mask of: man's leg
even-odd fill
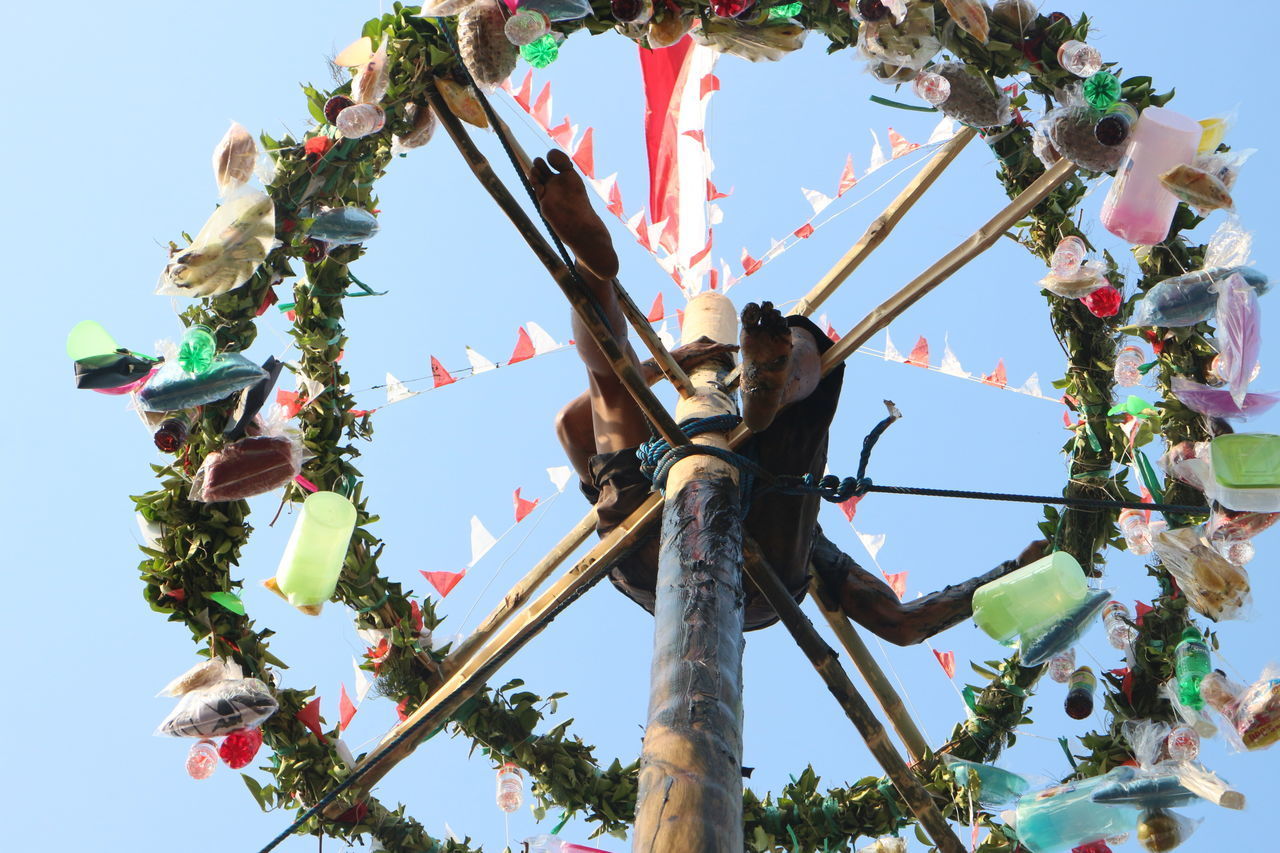
[[[535,159],[530,175],[547,220],[578,260],[577,267],[580,275],[599,306],[616,342],[634,359],[634,354],[628,342],[626,321],[615,296],[612,280],[617,275],[618,261],[606,227],[592,208],[582,180],[567,155],[555,149],[543,160]],[[607,359],[574,311],[572,329],[579,355],[587,369],[589,382],[587,404],[592,426],[593,453],[603,454],[638,445],[649,437],[649,429],[643,414],[616,376]],[[586,446],[581,397],[562,413],[558,424],[566,428],[560,432],[563,443],[570,434],[578,438],[566,447],[581,477],[580,459]]]

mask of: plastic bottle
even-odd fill
[[[182,412],[163,420],[153,434],[153,441],[158,450],[167,453],[177,453],[186,443],[189,433],[190,421]]]
[[[1114,367],[1114,378],[1117,385],[1124,387],[1131,387],[1140,384],[1142,380],[1142,375],[1139,369],[1144,362],[1145,356],[1140,348],[1130,345],[1122,348],[1117,354]]]
[[[200,323],[187,328],[184,333],[178,351],[177,360],[185,371],[192,374],[202,374],[208,371],[212,364],[217,351],[215,336],[211,329]]]
[[[1069,681],[1068,692],[1064,705],[1065,711],[1071,718],[1079,720],[1087,718],[1093,711],[1094,705],[1093,693],[1096,687],[1096,678],[1089,667],[1083,666],[1076,670]]]
[[[1125,539],[1129,552],[1139,556],[1150,554],[1153,548],[1151,531],[1143,512],[1139,510],[1125,509],[1119,514],[1119,527]]]
[[[1173,111],[1157,107],[1149,107],[1143,111],[1129,136],[1127,149],[1101,210],[1101,222],[1110,232],[1136,245],[1154,245],[1166,239],[1179,200],[1161,185],[1159,176],[1170,169],[1194,160],[1202,129],[1196,121]]]
[[[381,130],[385,124],[385,113],[382,108],[374,104],[355,104],[344,109],[338,114],[334,123],[343,137],[351,139],[364,137],[377,132]]]
[[[930,105],[937,106],[945,102],[950,95],[951,88],[949,80],[941,75],[927,70],[919,72],[913,81],[912,87],[915,94]]]
[[[1097,49],[1083,42],[1074,39],[1064,42],[1059,48],[1057,54],[1058,61],[1064,70],[1078,77],[1087,78],[1101,70],[1102,64],[1102,57]]]
[[[1173,728],[1166,739],[1166,749],[1171,759],[1175,761],[1190,761],[1197,757],[1200,745],[1200,734],[1192,727],[1184,725]]]
[[[356,519],[356,509],[348,499],[334,492],[320,491],[307,496],[277,570],[275,582],[279,590],[296,608],[317,608],[332,597],[348,550]]]
[[[1055,276],[1061,278],[1071,277],[1078,273],[1087,255],[1087,247],[1080,237],[1072,235],[1061,240],[1055,249],[1051,262],[1051,273]]]
[[[1120,602],[1114,600],[1107,603],[1102,612],[1104,625],[1109,643],[1115,648],[1121,650],[1127,649],[1138,635],[1136,629],[1126,621],[1130,618],[1130,613],[1127,607]]]
[[[1070,648],[1053,656],[1050,660],[1048,666],[1048,673],[1051,679],[1058,683],[1068,683],[1075,670],[1075,654],[1074,649]]]
[[[531,43],[549,32],[550,28],[550,21],[546,14],[540,11],[519,7],[504,24],[504,32],[510,42],[515,45],[520,46]]]
[[[1100,144],[1114,147],[1126,142],[1139,115],[1138,111],[1131,105],[1122,101],[1113,105],[1096,123],[1094,129],[1094,137]]]
[[[521,807],[523,800],[523,774],[513,763],[503,763],[497,773],[497,786],[496,801],[499,808],[508,814],[513,813]]]
[[[1069,553],[1058,551],[977,589],[973,597],[973,621],[989,635],[1000,642],[1008,642],[1018,634],[1052,624],[1077,607],[1085,598],[1088,590],[1079,564]]]
[[[1200,685],[1202,680],[1212,669],[1209,650],[1199,630],[1194,627],[1189,627],[1184,630],[1181,639],[1175,649],[1175,671],[1179,701],[1186,707],[1198,710],[1204,707],[1204,700],[1201,695]]]
[[[191,746],[186,761],[186,769],[190,777],[197,780],[203,780],[209,778],[217,768],[218,762],[218,749],[212,740],[202,739]]]

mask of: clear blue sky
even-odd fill
[[[206,852],[257,849],[291,818],[260,813],[232,770],[196,784],[182,770],[188,742],[150,736],[171,705],[152,694],[196,659],[186,631],[151,612],[142,598],[130,495],[152,488],[150,437],[119,399],[74,390],[62,343],[75,321],[97,318],[124,344],[144,351],[180,332],[171,301],[151,294],[170,239],[198,229],[216,202],[209,152],[233,118],[252,130],[305,132],[309,121],[297,82],[328,83],[327,57],[351,41],[379,4],[324,1],[307,4],[86,4],[56,15],[35,3],[5,8],[11,76],[5,139],[9,306],[0,323],[17,380],[5,427],[7,570],[9,842],[12,849]],[[354,271],[387,296],[350,302],[346,364],[356,388],[429,374],[428,355],[465,368],[464,345],[505,360],[520,324],[534,320],[562,341],[569,336],[567,305],[442,137],[394,165],[379,188],[382,230]],[[550,427],[556,408],[582,388],[581,369],[567,350],[427,394],[374,415],[377,435],[359,462],[387,549],[381,570],[421,592],[420,569],[459,569],[469,560],[468,519],[476,513],[495,534],[510,525],[512,489],[549,496],[545,467],[565,464]],[[726,220],[717,230],[718,251],[733,261],[745,244],[756,256],[808,215],[800,186],[832,192],[847,152],[865,169],[873,127],[923,141],[935,118],[871,105],[868,94],[894,95],[864,74],[849,52],[828,57],[821,38],[777,65],[724,58],[708,128]],[[872,474],[880,482],[1046,493],[1063,485],[1061,406],[858,355],[853,357],[832,442],[831,469],[851,474],[861,439],[891,397],[907,416],[881,441]],[[1231,144],[1262,149],[1245,168],[1236,196],[1262,270],[1279,270],[1268,209],[1276,190],[1269,6],[1254,0],[1231,7],[1230,38],[1199,51],[1205,4],[1098,4],[1095,42],[1107,58],[1179,91],[1173,107],[1200,118],[1240,107]],[[636,755],[646,711],[651,618],[604,584],[574,606],[502,671],[542,693],[570,691],[560,710],[603,759]],[[1043,268],[1005,240],[893,324],[900,349],[925,334],[939,355],[945,334],[968,371],[988,372],[1002,356],[1016,385],[1034,370],[1047,390],[1064,365],[1035,282]],[[745,757],[756,791],[776,790],[809,760],[828,783],[842,783],[879,771],[783,628],[748,635]],[[909,570],[908,596],[984,571],[1034,539],[1040,507],[878,496],[864,500],[856,521],[863,532],[888,534],[880,559],[886,571]],[[1004,203],[989,150],[975,142],[892,238],[826,308],[842,329],[970,232]],[[619,37],[580,35],[544,75],[557,87],[556,113],[595,127],[599,173],[619,171],[628,212],[644,198],[640,87],[634,48]],[[330,721],[361,645],[340,607],[308,619],[265,592],[257,582],[273,573],[289,524],[267,529],[275,498],[254,500],[255,535],[241,562],[247,607],[259,625],[277,629],[271,648],[290,665],[289,686],[318,685]],[[509,836],[494,802],[493,767],[461,742],[438,736],[388,778],[377,791],[443,835],[445,823],[496,851]],[[442,605],[444,635],[468,629],[587,507],[571,489],[494,548]],[[1187,809],[1207,822],[1183,850],[1253,849],[1277,790],[1274,754],[1226,755],[1220,741],[1205,748],[1208,763],[1252,798],[1251,812]],[[890,187],[732,291],[735,301],[796,299],[841,254],[893,193]],[[1253,565],[1254,619],[1220,626],[1228,668],[1251,680],[1276,652],[1268,620],[1280,593],[1272,566],[1276,534],[1263,534]],[[1100,715],[1078,724],[1061,713],[1062,687],[1047,681],[1032,704],[1035,723],[1001,763],[1012,770],[1058,777],[1068,769],[1054,738],[1105,725]],[[887,652],[931,741],[942,741],[964,707],[926,647]],[[619,227],[625,282],[645,306],[661,288],[672,307],[680,294]],[[955,650],[962,685],[969,661],[1000,657],[1003,650],[967,624],[937,639],[936,648]],[[1139,558],[1113,554],[1106,580],[1127,603],[1153,594]],[[369,699],[347,734],[357,752],[396,721],[390,702]],[[285,320],[270,313],[251,356],[285,351]],[[1096,629],[1080,656],[1097,670],[1122,665]],[[1095,223],[1104,183],[1082,205],[1085,228],[1105,247],[1124,249]],[[865,556],[835,509],[823,521],[852,555]],[[1258,388],[1278,389],[1275,347],[1266,348]],[[509,822],[512,840],[542,831],[525,808]],[[283,850],[314,850],[314,840],[294,839]],[[357,396],[368,409],[383,402],[374,390]],[[1250,428],[1280,431],[1275,414]],[[521,126],[526,147],[544,144]],[[572,822],[563,836],[586,840]]]

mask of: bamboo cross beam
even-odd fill
[[[612,283],[621,308],[628,321],[652,356],[661,371],[677,390],[682,398],[688,398],[695,392],[688,376],[671,355],[643,313],[616,277]],[[533,160],[518,142],[507,124],[494,113],[495,132],[502,134],[510,146],[526,175],[531,174]]]
[[[793,315],[809,316],[832,294],[867,257],[886,240],[898,223],[977,134],[974,128],[964,127],[938,150],[919,173],[910,181],[880,215],[871,222],[862,236],[789,312]]]
[[[914,762],[919,762],[928,751],[928,745],[923,735],[908,712],[900,696],[889,681],[850,621],[840,608],[829,601],[815,573],[810,582],[811,596],[843,647],[870,688]]]
[[[932,798],[919,779],[906,765],[879,722],[840,664],[837,655],[823,640],[757,548],[752,547],[744,564],[744,571],[769,602],[866,743],[869,749],[936,847],[945,853],[965,853],[965,848],[942,816]]]
[[[448,107],[435,87],[429,86],[424,89],[425,96],[471,170],[510,220],[561,289],[623,384],[659,435],[673,446],[687,444],[687,439],[644,380],[637,364],[617,342],[594,301],[577,275],[560,257],[534,225],[523,209],[494,172],[488,161],[475,145],[460,121]]]
[[[662,497],[654,492],[626,521],[607,535],[548,589],[493,637],[483,650],[457,666],[443,685],[426,699],[423,704],[384,736],[378,748],[358,762],[355,772],[363,773],[359,782],[351,787],[349,796],[327,808],[325,814],[330,817],[340,814],[363,796],[398,763],[412,753],[426,735],[445,723],[472,696],[479,692],[504,663],[551,622],[560,611],[594,584],[613,563],[628,550],[661,515]],[[411,738],[391,749],[386,746],[410,729],[421,732],[422,738]]]

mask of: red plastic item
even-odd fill
[[[226,736],[218,750],[220,756],[224,762],[233,769],[239,769],[245,767],[252,761],[262,744],[262,735],[260,729],[255,727],[234,732]]]

